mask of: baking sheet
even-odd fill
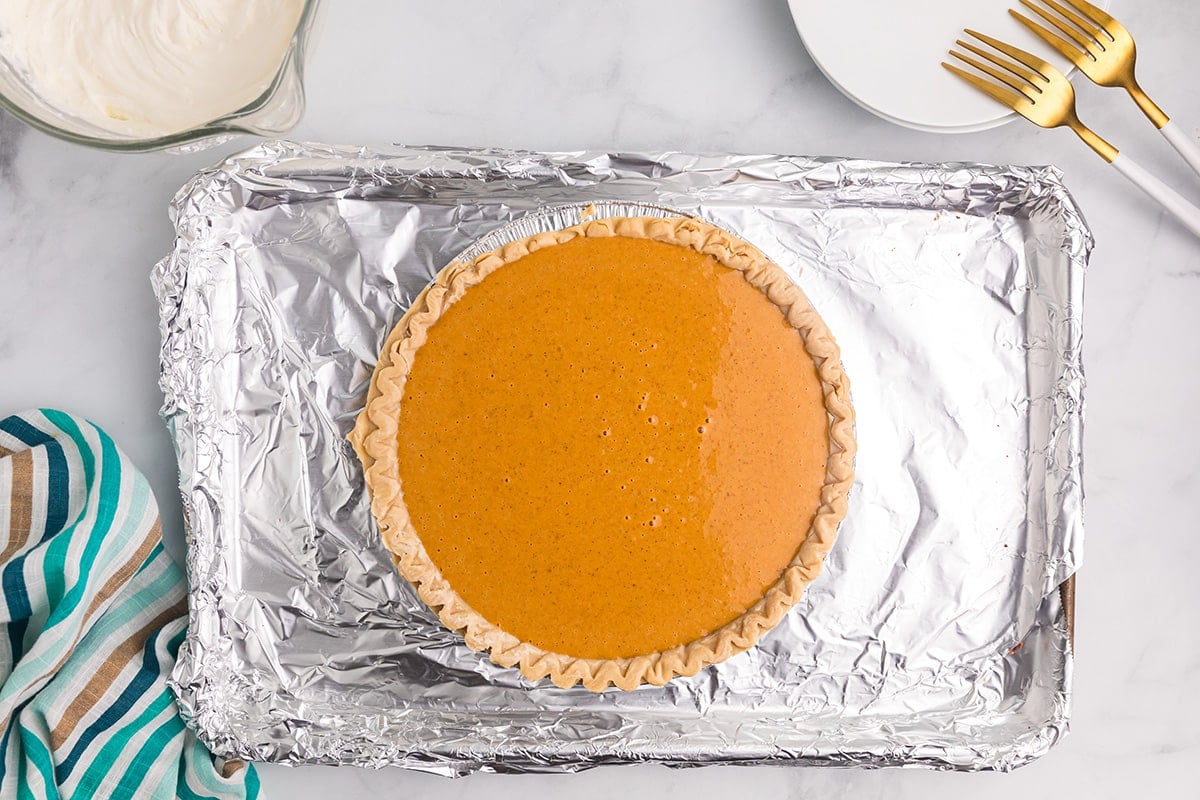
[[[1077,570],[1082,552],[1081,442],[1083,377],[1080,362],[1082,276],[1092,238],[1054,168],[903,164],[795,157],[525,152],[397,147],[385,152],[270,141],[194,177],[172,203],[177,245],[153,273],[161,310],[163,414],[178,449],[187,525],[191,623],[172,680],[182,708],[203,740],[220,755],[287,763],[396,764],[455,776],[476,770],[563,771],[616,762],[710,763],[919,764],[962,769],[1010,769],[1042,755],[1067,730],[1072,662],[1059,586]],[[451,259],[509,225],[566,223],[584,203],[649,203],[703,217],[753,242],[799,282],[838,338],[853,388],[860,452],[850,510],[823,575],[784,621],[751,651],[668,686],[599,694],[529,683],[448,633],[395,570],[373,527],[357,461],[346,441],[384,337],[420,289]]]

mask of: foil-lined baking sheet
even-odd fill
[[[1082,277],[1092,238],[1054,168],[961,164],[904,164],[803,157],[523,152],[432,148],[361,149],[269,141],[193,177],[171,205],[177,245],[153,272],[161,313],[163,414],[178,451],[189,540],[190,626],[172,679],[182,707],[206,745],[227,756],[286,763],[397,765],[455,776],[477,770],[566,771],[617,762],[711,763],[918,764],[960,769],[1010,769],[1043,755],[1068,728],[1072,661],[1068,626],[1058,590],[1082,558]],[[572,223],[588,203],[607,213],[649,205],[702,217],[753,242],[800,283],[839,340],[858,415],[857,478],[846,519],[823,575],[782,623],[749,652],[664,687],[602,693],[535,684],[471,651],[430,612],[395,570],[371,519],[359,464],[346,441],[382,342],[414,296],[452,258],[524,232]]]

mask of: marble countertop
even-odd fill
[[[1087,277],[1084,357],[1088,378],[1085,448],[1088,525],[1085,564],[1079,578],[1073,731],[1047,757],[1012,774],[946,774],[917,770],[620,767],[559,776],[475,776],[455,781],[397,770],[262,767],[268,797],[317,798],[348,790],[380,798],[505,796],[599,798],[622,792],[659,796],[999,798],[1069,792],[1094,797],[1177,796],[1194,782],[1194,760],[1200,753],[1200,702],[1189,687],[1200,674],[1200,640],[1190,632],[1200,586],[1191,574],[1200,558],[1200,423],[1193,409],[1200,387],[1200,242],[1064,131],[1042,131],[1019,121],[979,134],[949,136],[914,132],[876,119],[837,92],[806,55],[782,0],[621,2],[548,6],[535,0],[441,4],[361,0],[355,4],[329,3],[308,71],[309,110],[293,138],[336,142],[492,145],[539,149],[672,149],[856,156],[876,159],[1057,164],[1098,240]],[[168,550],[179,558],[184,546],[174,456],[158,413],[158,327],[148,270],[172,245],[165,204],[192,172],[250,144],[247,138],[198,155],[118,155],[83,149],[43,135],[0,115],[0,416],[41,405],[69,409],[101,423],[149,476],[162,510]],[[1140,45],[1139,79],[1157,100],[1190,133],[1200,124],[1200,93],[1195,90],[1192,34],[1200,28],[1200,3],[1171,0],[1148,5],[1113,3]],[[1122,93],[1075,82],[1086,120],[1174,187],[1200,203],[1200,184]]]

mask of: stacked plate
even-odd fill
[[[1037,54],[1069,74],[1071,65],[1038,40],[1007,13],[1012,6],[1031,16],[1016,0],[906,0],[902,4],[880,0],[789,0],[791,12],[801,37],[812,58],[829,80],[850,99],[879,117],[907,127],[930,132],[947,133],[972,132],[991,128],[1013,119],[1015,115],[953,76],[939,65],[963,28],[972,28]],[[1090,0],[1107,10],[1109,0]]]

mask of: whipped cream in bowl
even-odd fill
[[[172,146],[244,132],[272,135],[287,131],[298,121],[304,104],[300,69],[305,41],[315,12],[316,0],[34,0],[0,0],[0,103],[31,124],[65,138],[110,149],[144,150]]]

